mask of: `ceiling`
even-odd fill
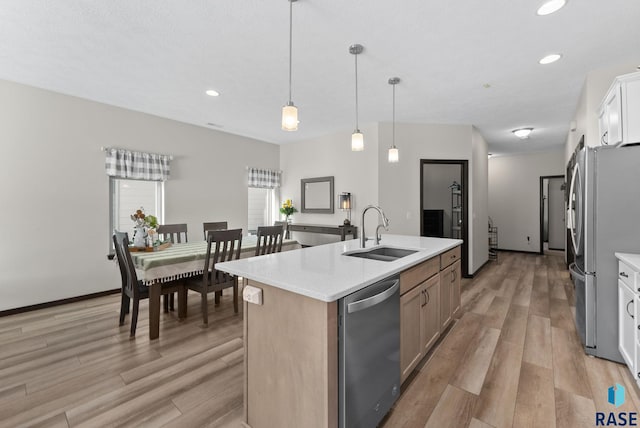
[[[548,150],[563,147],[586,74],[592,70],[637,60],[640,66],[640,1],[627,0],[570,0],[563,9],[549,16],[535,15],[543,0],[463,0],[447,2],[428,0],[299,0],[293,4],[293,100],[299,109],[300,124],[297,133],[280,130],[281,109],[288,99],[288,70],[289,2],[285,0],[170,1],[164,0],[68,0],[61,2],[34,0],[0,0],[0,78],[277,144],[309,140],[322,135],[355,129],[354,58],[347,50],[352,43],[363,44],[364,52],[358,56],[359,123],[392,121],[392,88],[387,82],[393,75],[402,78],[396,89],[396,122],[474,124],[488,142],[491,153],[506,153]],[[510,131],[521,126],[536,128],[528,140],[518,140]],[[564,54],[560,61],[544,66],[537,63],[541,57],[556,52]],[[221,93],[214,99],[203,92],[211,87]]]

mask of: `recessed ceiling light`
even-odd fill
[[[552,63],[557,61],[563,56],[560,54],[551,54],[549,55],[548,55],[539,60],[539,63],[544,65]]]
[[[518,138],[523,139],[527,139],[531,133],[533,129],[534,128],[521,128],[512,131]]]
[[[567,2],[567,0],[551,0],[546,2],[537,10],[537,14],[541,16],[552,14],[562,8]]]
[[[219,92],[215,91],[217,90],[210,89],[205,92],[205,93],[210,96],[215,97],[219,96]]]

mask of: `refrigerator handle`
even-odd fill
[[[570,234],[575,255],[578,251],[578,244],[576,241],[576,226],[574,223],[575,218],[574,195],[576,177],[579,172],[578,165],[577,163],[574,167],[571,180],[569,196],[569,215],[568,222],[571,233]]]

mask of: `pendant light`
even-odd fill
[[[358,84],[357,61],[357,57],[363,50],[363,46],[359,44],[354,44],[349,47],[349,52],[354,55],[355,59],[355,100],[356,122],[356,126],[351,139],[351,151],[364,151],[364,140],[363,135],[360,131],[358,125]]]
[[[388,82],[393,88],[393,98],[392,135],[392,145],[388,151],[388,163],[397,163],[399,160],[399,152],[395,144],[395,85],[400,82],[400,78],[396,77],[391,77],[393,78],[389,78]]]
[[[296,131],[298,128],[298,114],[297,107],[295,107],[291,97],[292,79],[292,3],[298,0],[288,0],[290,4],[290,18],[289,22],[290,26],[289,39],[289,100],[282,110],[282,130],[289,131]]]

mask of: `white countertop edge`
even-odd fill
[[[620,260],[629,265],[636,271],[640,272],[640,254],[627,253],[615,252],[615,256]]]
[[[285,278],[275,277],[243,269],[243,260],[239,260],[216,264],[217,269],[261,283],[325,302],[332,302],[388,277],[397,274],[431,258],[439,255],[462,244],[462,240],[457,239],[441,238],[449,243],[444,243],[435,250],[426,249],[415,245],[404,245],[388,240],[375,247],[393,247],[418,250],[418,252],[391,262],[385,262],[373,260],[350,258],[357,260],[361,263],[375,263],[376,268],[385,267],[383,271],[366,277],[365,279],[334,292],[323,291],[312,285],[307,287],[292,283]],[[345,241],[336,243],[321,245],[331,251],[330,246],[335,246],[338,255],[342,255],[344,249],[341,244]],[[351,252],[357,251],[360,247],[350,244],[354,247],[347,251]],[[331,281],[333,275],[326,275],[323,281]],[[307,251],[308,247],[296,250],[286,251],[290,253],[297,251]],[[282,252],[262,257],[278,257]],[[367,249],[374,248],[368,246]],[[352,243],[358,240],[353,240]]]

